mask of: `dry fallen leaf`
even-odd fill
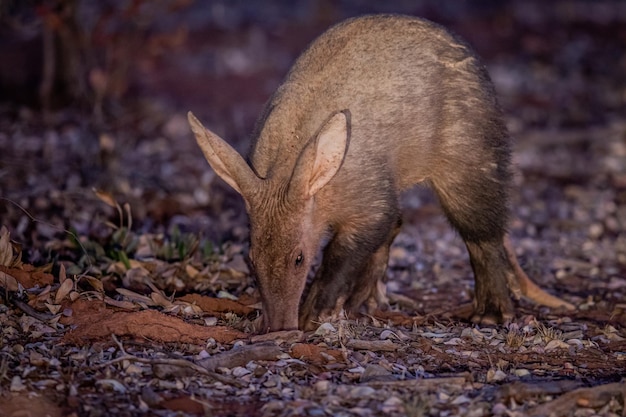
[[[0,229],[0,265],[5,266],[11,266],[14,257],[12,244],[11,243],[8,229],[4,225]]]
[[[166,297],[160,292],[152,292],[150,295],[151,300],[153,301],[156,306],[164,307],[166,308],[171,307],[173,303]]]
[[[95,194],[100,200],[101,201],[113,208],[115,208],[121,211],[121,209],[115,198],[114,198],[112,194],[106,191],[101,190],[94,188],[92,189]]]
[[[88,275],[84,275],[79,278],[82,280],[86,280],[93,289],[100,293],[104,292],[103,283],[102,285],[102,280]]]
[[[18,282],[15,277],[12,276],[4,272],[0,271],[0,287],[1,287],[9,291],[16,291],[19,289]]]
[[[67,278],[65,265],[64,264],[60,264],[59,271],[59,283],[63,284]]]
[[[127,310],[138,310],[142,307],[132,302],[125,300],[116,300],[111,298],[107,296],[104,297],[104,302],[109,305]]]
[[[60,304],[63,299],[70,294],[74,287],[74,283],[72,279],[67,279],[62,282],[62,283],[59,288],[58,288],[54,298],[54,303],[56,304]]]
[[[151,297],[140,294],[133,291],[122,288],[116,288],[116,292],[122,295],[130,301],[144,304],[147,306],[155,306],[156,304]]]

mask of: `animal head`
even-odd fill
[[[262,300],[266,330],[294,329],[298,327],[298,309],[300,300],[313,259],[318,251],[321,239],[327,225],[324,221],[324,208],[316,203],[316,197],[341,168],[348,148],[350,135],[350,120],[348,111],[339,111],[330,116],[302,148],[292,169],[279,169],[274,172],[288,173],[261,178],[231,146],[217,135],[204,127],[192,113],[187,114],[191,129],[206,159],[217,174],[243,197],[250,222],[250,260],[257,278]],[[279,157],[275,164],[290,163]],[[289,138],[271,138],[275,140],[288,142]]]

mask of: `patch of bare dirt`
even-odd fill
[[[148,340],[157,343],[182,343],[201,344],[212,337],[217,343],[228,343],[245,337],[244,333],[226,327],[218,326],[209,327],[190,324],[178,318],[170,316],[151,310],[147,310],[135,312],[113,311],[100,302],[79,300],[64,308],[64,312],[69,316],[60,322],[74,329],[66,333],[62,339],[63,342],[77,345],[89,344],[99,341],[110,340],[111,335],[124,336]]]
[[[39,395],[34,393],[25,395],[18,393],[4,393],[0,395],[0,401],[2,404],[0,407],[0,417],[33,417],[37,416],[56,417],[60,417],[64,415],[63,410],[53,401],[49,399],[44,395]]]
[[[199,306],[204,312],[213,314],[220,313],[230,312],[235,314],[245,316],[256,310],[253,308],[237,301],[226,299],[221,299],[202,296],[198,294],[189,294],[179,298],[179,300],[195,304]]]

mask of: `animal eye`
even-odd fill
[[[295,266],[298,267],[301,265],[302,265],[304,258],[302,253],[301,251],[295,259]]]

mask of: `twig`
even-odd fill
[[[56,316],[53,315],[39,312],[26,303],[19,300],[13,300],[13,302],[20,310],[29,315],[43,322],[48,322]]]
[[[376,388],[391,387],[396,388],[405,387],[413,389],[431,390],[440,388],[443,385],[463,385],[469,380],[470,376],[468,375],[445,377],[411,379],[388,381],[371,381],[364,384]]]
[[[507,402],[512,399],[518,403],[523,403],[529,399],[543,395],[559,395],[565,392],[569,392],[581,387],[581,382],[569,380],[561,380],[559,381],[553,381],[529,383],[519,382],[514,382],[503,386],[500,390],[500,396],[503,401]]]
[[[264,360],[271,361],[276,360],[279,355],[283,353],[279,346],[273,344],[257,344],[244,346],[230,350],[199,361],[199,365],[207,370],[212,371],[220,367],[231,368],[244,365],[251,361],[260,360]]]
[[[581,388],[565,394],[556,399],[533,408],[528,413],[529,416],[548,416],[550,415],[561,416],[573,414],[573,410],[578,407],[593,408],[601,408],[613,398],[617,398],[623,405],[626,401],[626,383],[610,383],[604,385],[588,388]]]
[[[126,356],[128,355],[124,348],[122,343],[119,340],[115,334],[112,334],[112,338],[117,345],[121,352]]]
[[[400,346],[389,339],[368,341],[368,340],[351,339],[346,342],[346,347],[353,349],[359,350],[378,351],[385,351],[394,352],[398,350]]]
[[[265,334],[256,335],[251,337],[250,340],[253,343],[276,342],[277,344],[281,344],[285,342],[291,343],[301,341],[303,338],[303,332],[300,330],[289,330],[285,331],[278,331]]]
[[[402,294],[396,293],[388,293],[388,297],[391,303],[399,304],[401,306],[406,307],[412,310],[416,311],[420,310],[420,306],[418,302],[407,296]]]
[[[240,381],[207,369],[192,362],[184,359],[160,358],[143,358],[128,354],[124,354],[124,355],[101,364],[97,365],[96,368],[103,368],[110,365],[124,361],[131,361],[153,365],[167,365],[188,368],[203,375],[208,376],[224,384],[231,385],[241,388],[247,386]]]

